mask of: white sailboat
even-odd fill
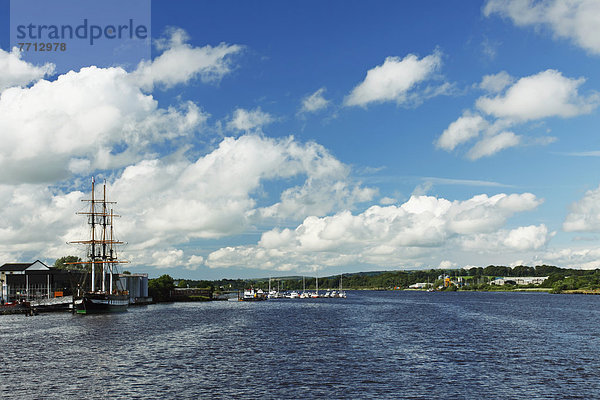
[[[268,295],[268,299],[276,298],[277,292],[273,290],[272,291],[271,282],[271,277],[269,277],[269,282]]]
[[[315,293],[314,293],[310,296],[313,298],[319,298],[320,296],[319,297],[318,280],[318,276],[317,274],[316,281],[316,289]]]
[[[277,290],[273,289],[272,290],[271,282],[271,278],[269,278],[269,285],[268,296],[267,294],[268,299],[279,299],[284,297],[280,290],[279,285],[280,287],[280,282],[278,279],[278,286]]]
[[[341,274],[340,277],[340,285],[339,290],[338,297],[342,298],[346,298],[346,294],[343,290],[342,287],[342,280],[343,274]]]
[[[310,298],[310,293],[306,291],[305,278],[303,275],[303,290],[301,294],[300,293],[300,298],[304,299],[305,298]]]

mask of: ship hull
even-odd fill
[[[74,307],[77,314],[94,314],[107,313],[126,312],[129,304],[129,295],[99,293],[86,293],[80,298],[74,300]]]

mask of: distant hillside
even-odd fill
[[[467,269],[438,269],[418,270],[372,271],[343,274],[343,288],[348,289],[382,289],[405,288],[416,283],[427,282],[439,286],[443,281],[439,278],[444,276],[455,277],[462,277],[464,281],[473,288],[484,287],[493,279],[497,277],[549,276],[541,287],[553,288],[557,291],[586,288],[592,289],[600,287],[600,270],[589,270],[567,269],[554,266],[542,265],[533,267],[523,266],[512,267],[491,265],[484,268],[478,267]],[[211,281],[183,280],[176,280],[178,287],[212,287],[216,290],[236,290],[251,287],[268,289],[269,278],[258,278],[256,279],[224,279]],[[279,286],[281,290],[303,290],[302,276],[288,276],[270,279],[273,289]],[[319,289],[334,289],[339,287],[340,281],[340,275],[318,277]],[[306,290],[314,290],[316,285],[315,277],[305,277]]]

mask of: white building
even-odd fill
[[[428,287],[428,283],[416,283],[414,284],[409,286],[410,289],[423,289]]]
[[[549,276],[543,277],[498,277],[489,283],[495,285],[499,285],[501,286],[506,284],[523,285],[539,285],[543,283]]]

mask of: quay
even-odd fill
[[[49,312],[72,311],[73,307],[73,295],[86,288],[77,283],[82,281],[85,273],[77,270],[63,270],[53,267],[49,267],[41,261],[37,260],[29,263],[8,263],[0,266],[0,315],[17,314],[34,315],[40,312]],[[148,293],[148,275],[143,273],[126,273],[117,275],[118,282],[128,294],[129,306],[147,305],[153,303],[153,299]]]

